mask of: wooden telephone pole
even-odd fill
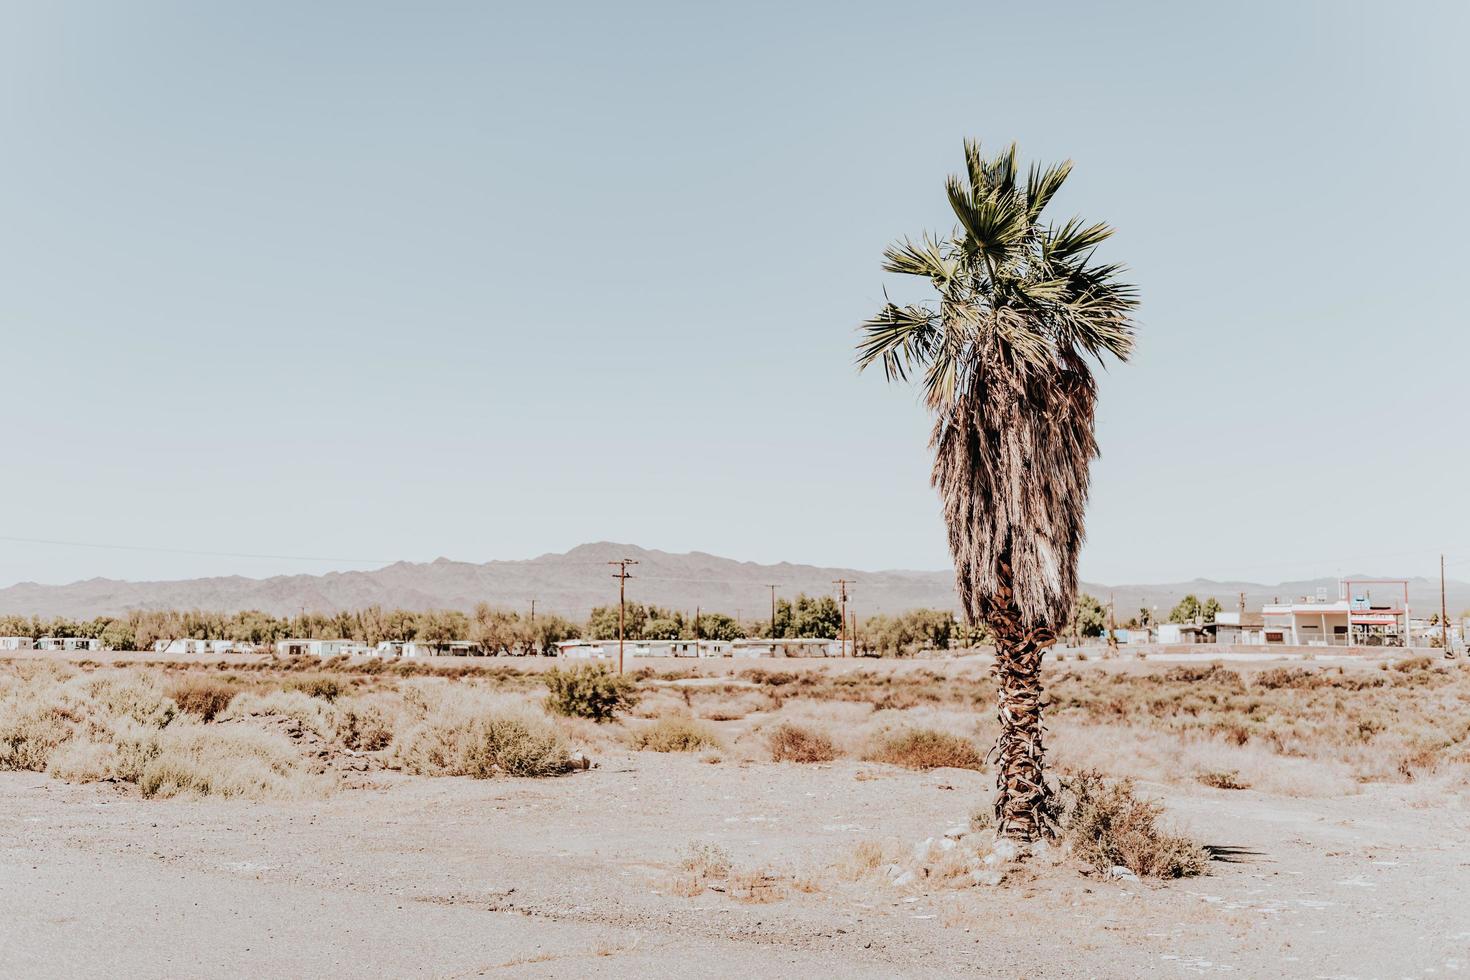
[[[771,599],[771,623],[770,627],[771,637],[773,641],[776,639],[776,590],[777,586],[773,584],[766,585],[770,589]]]
[[[1108,608],[1108,638],[1107,645],[1110,652],[1117,653],[1118,647],[1116,636],[1116,626],[1114,610],[1114,593],[1110,592]]]
[[[627,566],[639,564],[636,560],[623,558],[619,560],[606,562],[607,564],[619,566],[619,571],[612,576],[620,580],[619,626],[618,645],[618,670],[621,675],[624,668],[625,601],[625,592],[626,580],[632,577],[627,571]]]
[[[839,585],[841,606],[841,622],[839,634],[839,648],[843,657],[847,656],[847,603],[848,599],[847,586],[852,583],[845,579],[834,580],[833,584]]]
[[[1443,658],[1452,659],[1456,656],[1450,646],[1448,630],[1445,579],[1445,557],[1441,554],[1440,561],[1441,608],[1440,618]]]

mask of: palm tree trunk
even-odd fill
[[[997,797],[994,806],[998,835],[1027,843],[1053,834],[1050,793],[1044,778],[1044,756],[1042,719],[1043,699],[1040,670],[1044,650],[1057,641],[1051,627],[1026,627],[1012,594],[1012,571],[1006,562],[999,566],[1001,586],[985,604],[984,618],[994,635],[996,654],[993,672],[997,684],[998,714],[1001,730],[995,749],[998,758]]]

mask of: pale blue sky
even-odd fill
[[[758,560],[933,569],[947,564],[944,533],[927,479],[926,421],[913,393],[852,369],[854,326],[882,300],[881,247],[894,237],[948,225],[942,178],[960,165],[962,137],[1019,142],[1026,158],[1074,158],[1077,170],[1055,208],[1118,225],[1108,256],[1131,264],[1144,301],[1138,357],[1105,377],[1084,577],[1112,581],[1370,571],[1431,574],[1438,550],[1470,559],[1461,503],[1470,473],[1459,434],[1470,343],[1465,332],[1467,8],[1461,3],[892,4],[6,3],[0,10],[0,291],[7,473],[0,485],[0,536],[339,559],[522,558],[602,538]],[[318,571],[350,564],[0,543],[0,582]]]

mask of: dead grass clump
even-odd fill
[[[728,878],[728,893],[731,898],[743,904],[768,904],[786,899],[788,892],[788,883],[782,875],[766,869],[735,872]]]
[[[325,780],[308,772],[303,759],[288,739],[277,734],[238,726],[221,727],[182,723],[150,735],[143,750],[149,756],[136,773],[136,781],[144,797],[211,796],[274,799],[312,795],[326,791]]]
[[[348,749],[371,752],[387,748],[391,743],[399,723],[396,696],[386,693],[378,693],[339,700],[336,705],[336,738]]]
[[[1412,657],[1397,661],[1392,666],[1393,670],[1406,674],[1430,670],[1434,667],[1435,661],[1426,655],[1417,657]]]
[[[71,737],[82,716],[68,705],[58,703],[24,704],[18,699],[0,699],[0,770],[21,770],[44,771],[55,751]]]
[[[733,865],[731,857],[725,849],[716,844],[690,844],[680,860],[679,866],[681,870],[704,878],[724,878],[731,872]]]
[[[783,723],[772,730],[768,738],[772,761],[778,762],[787,761],[799,763],[821,763],[834,761],[838,753],[830,737],[824,731],[789,723]]]
[[[1242,790],[1250,788],[1250,783],[1241,780],[1239,770],[1217,770],[1198,773],[1196,778],[1199,783],[1208,787],[1227,790]]]
[[[686,716],[672,716],[659,719],[655,723],[636,732],[630,741],[635,749],[663,752],[688,752],[722,748],[719,739],[710,729]]]
[[[293,719],[306,729],[323,738],[331,738],[337,727],[337,713],[335,707],[327,702],[298,690],[279,690],[261,694],[250,692],[238,694],[231,702],[226,710],[216,717],[220,720],[242,719],[257,716],[272,716]]]
[[[180,711],[199,717],[203,722],[209,722],[226,710],[239,689],[236,685],[227,682],[206,677],[187,677],[174,682],[168,687],[167,694],[177,705]]]
[[[1271,689],[1275,689],[1302,686],[1303,681],[1309,680],[1314,672],[1303,668],[1283,667],[1265,669],[1255,675],[1254,682],[1255,686]]]
[[[1109,780],[1093,769],[1063,781],[1060,821],[1064,839],[1074,855],[1103,873],[1116,866],[1126,867],[1139,876],[1175,878],[1202,875],[1207,869],[1210,854],[1204,846],[1182,835],[1165,831],[1158,825],[1164,809],[1159,803],[1137,796],[1131,779]]]
[[[395,761],[407,772],[426,775],[462,775],[485,779],[497,775],[535,777],[554,775],[568,771],[568,754],[565,741],[551,722],[522,711],[466,711],[463,705],[449,705],[426,718],[403,735],[394,754]]]
[[[943,767],[980,770],[984,768],[983,757],[973,743],[963,737],[934,729],[912,728],[880,736],[863,757],[869,761],[882,762],[918,770],[926,770]]]
[[[333,702],[347,692],[347,686],[337,677],[325,675],[306,676],[290,678],[281,686],[284,691],[298,691],[310,697],[318,698],[328,702]],[[326,665],[333,665],[331,660]]]
[[[154,675],[131,671],[98,676],[84,683],[84,687],[91,709],[88,713],[90,718],[104,725],[108,719],[127,718],[151,728],[164,728],[177,714],[179,709],[176,703],[166,695],[160,682]]]
[[[850,880],[856,880],[873,873],[890,863],[890,859],[882,842],[870,839],[866,839],[859,842],[848,856],[839,864],[838,869],[842,876]]]

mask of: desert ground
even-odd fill
[[[1425,657],[1218,664],[1078,659],[1075,650],[1048,666],[1050,755],[1062,780],[1094,770],[1163,805],[1162,828],[1210,847],[1204,874],[1177,878],[1099,866],[1067,836],[1023,861],[993,849],[984,814],[994,781],[980,757],[994,732],[986,658],[661,666],[636,672],[636,702],[607,723],[547,713],[541,663],[398,666],[252,661],[169,664],[136,657],[65,664],[24,658],[0,663],[0,876],[0,976],[828,976],[1138,976],[1430,977],[1470,969],[1470,910],[1460,899],[1470,862],[1464,804],[1470,784],[1470,669]],[[901,735],[930,731],[960,734],[964,745],[903,742]],[[465,753],[465,731],[495,743],[494,757]],[[484,718],[519,719],[519,728],[474,728]]]

